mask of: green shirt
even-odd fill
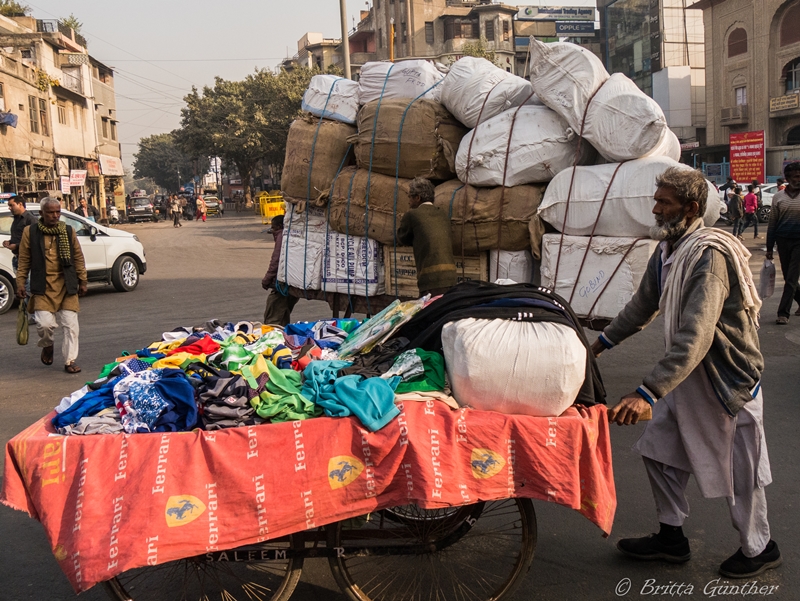
[[[417,208],[410,210],[403,215],[397,234],[400,244],[413,246],[418,285],[420,293],[440,288],[453,287],[457,282],[450,222],[445,212],[430,203],[424,203]]]

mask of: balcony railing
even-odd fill
[[[74,41],[84,47],[86,47],[86,42],[85,38],[73,30],[72,28],[68,27],[58,20],[37,20],[37,31],[40,33],[60,33],[67,38]]]
[[[82,95],[84,95],[82,79],[79,72],[75,70],[69,70],[63,69],[60,81],[61,87]]]
[[[730,125],[743,124],[748,122],[748,105],[738,105],[733,107],[722,108],[721,115],[721,125]]]

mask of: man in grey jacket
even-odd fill
[[[670,168],[658,178],[653,211],[657,222],[650,236],[663,241],[652,255],[637,293],[592,346],[596,355],[619,344],[648,325],[660,313],[664,315],[666,352],[637,390],[623,397],[609,412],[609,420],[625,426],[653,416],[633,449],[642,455],[656,504],[661,531],[646,537],[619,540],[617,547],[622,553],[637,559],[682,563],[691,559],[690,543],[681,528],[689,512],[685,491],[689,476],[693,473],[704,498],[727,498],[734,526],[740,533],[741,548],[721,564],[720,573],[729,578],[748,578],[781,564],[780,551],[770,536],[764,487],[772,482],[763,427],[763,404],[760,381],[763,364],[757,332],[760,303],[748,265],[749,253],[734,236],[714,228],[704,228],[702,220],[707,200],[707,183],[698,171]]]

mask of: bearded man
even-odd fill
[[[633,449],[642,455],[655,500],[660,531],[647,537],[622,539],[616,545],[623,554],[638,559],[682,563],[692,558],[688,539],[681,528],[690,511],[685,493],[689,475],[693,473],[704,498],[727,498],[734,527],[739,531],[741,548],[720,565],[720,573],[729,578],[749,578],[781,564],[781,556],[776,543],[771,540],[764,487],[772,482],[763,426],[763,401],[760,381],[764,363],[759,348],[758,315],[761,304],[748,264],[750,254],[737,238],[717,228],[704,228],[702,221],[706,208],[708,189],[703,175],[697,171],[669,167],[658,179],[653,211],[656,221],[650,236],[662,241],[651,258],[637,293],[592,346],[596,356],[646,327],[660,313],[664,314],[666,353],[638,388],[608,410],[609,420],[625,426],[653,415]]]

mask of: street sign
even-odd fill
[[[765,132],[762,130],[749,132],[729,134],[731,177],[738,182],[748,182],[754,180],[765,182]]]
[[[680,146],[681,150],[688,150],[692,149],[697,148],[700,146],[700,142],[694,141],[696,142],[690,142],[682,143]]]
[[[594,21],[556,21],[556,36],[591,37],[595,36]]]

